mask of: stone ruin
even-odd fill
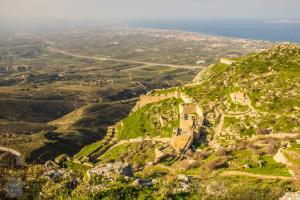
[[[193,143],[197,143],[199,140],[201,136],[201,130],[204,118],[202,110],[197,103],[193,102],[195,103],[183,103],[179,105],[180,125],[178,126],[180,127],[175,129],[173,134],[172,137],[171,144],[177,153],[184,153],[190,148]]]

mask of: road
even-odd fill
[[[189,69],[197,69],[198,67],[199,66],[181,65],[170,64],[160,63],[155,63],[149,62],[137,61],[121,59],[108,58],[104,57],[90,56],[76,54],[72,53],[59,49],[52,47],[48,47],[48,50],[53,52],[62,54],[68,56],[76,57],[77,58],[90,59],[102,61],[113,61],[129,63],[135,64],[139,64],[149,66],[160,66],[176,68]]]

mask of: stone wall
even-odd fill
[[[220,61],[220,63],[230,65],[234,63],[234,60],[227,58],[221,58]]]
[[[176,91],[174,92],[173,92],[157,95],[153,95],[149,94],[143,95],[140,96],[140,100],[137,102],[135,106],[132,110],[132,112],[134,112],[138,109],[148,104],[158,102],[166,99],[173,98],[180,98],[180,94]]]

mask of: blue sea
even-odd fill
[[[243,21],[217,20],[175,20],[167,21],[169,20],[159,21],[150,20],[148,21],[138,21],[130,22],[129,25],[137,27],[165,29],[178,30],[194,32],[202,33],[206,34],[222,36],[240,38],[263,40],[275,42],[289,42],[300,43],[300,24],[294,23],[272,23],[265,21],[247,20]]]

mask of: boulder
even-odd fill
[[[69,172],[67,169],[60,169],[56,170],[55,169],[51,170],[47,172],[46,172],[41,176],[47,179],[52,180],[54,182],[58,182],[63,178],[64,178],[68,177],[70,173]]]
[[[265,163],[264,160],[260,160],[258,161],[259,167],[263,167]]]
[[[156,182],[157,184],[157,180],[156,179],[142,180],[138,178],[139,179],[135,179],[133,182],[133,185],[138,186],[153,186]]]
[[[131,165],[128,163],[118,162],[114,162],[116,163],[112,163],[100,164],[87,171],[87,173],[88,177],[97,176],[101,176],[109,178],[111,178],[116,175],[121,176],[127,176],[132,177],[133,175],[133,173]]]
[[[278,200],[299,200],[300,198],[300,191],[296,191],[298,192],[288,192],[283,195],[285,196],[283,196]]]
[[[179,182],[189,183],[189,177],[183,174],[179,174],[176,176],[177,180],[181,181]]]
[[[245,163],[243,167],[245,168],[243,169],[249,169],[250,167],[250,165],[246,164]]]
[[[167,153],[164,153],[164,152],[157,148],[155,148],[155,157],[154,162],[155,164],[158,163],[163,159],[169,157],[167,156],[171,156]]]
[[[15,199],[20,198],[23,196],[23,188],[25,184],[24,183],[21,179],[11,178],[4,186],[4,188],[3,188],[6,194],[6,197],[9,198]]]

